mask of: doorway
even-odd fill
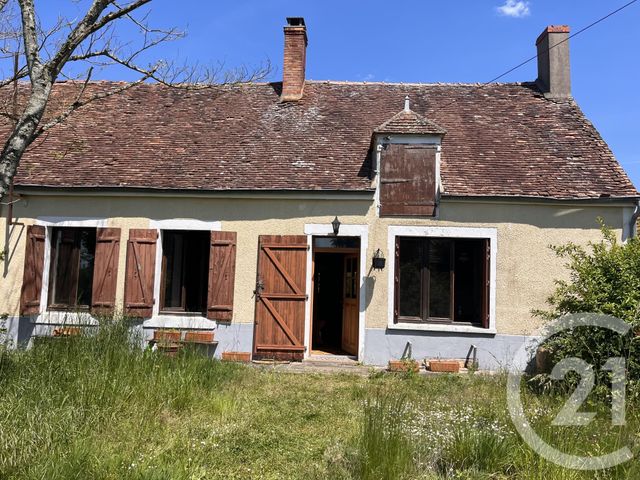
[[[311,353],[315,355],[358,355],[359,300],[360,280],[359,272],[360,252],[360,239],[356,237],[313,237],[313,296]]]

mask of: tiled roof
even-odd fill
[[[415,112],[411,110],[402,110],[374,130],[375,133],[413,134],[424,135],[442,135],[446,134],[446,130],[438,125]]]
[[[556,102],[545,98],[533,84],[492,84],[480,89],[476,85],[351,83],[307,81],[302,101],[285,103],[279,102],[280,83],[226,86],[190,91],[145,84],[87,106],[37,140],[24,156],[15,183],[19,186],[83,187],[127,187],[192,190],[317,190],[370,191],[370,153],[372,134],[376,128],[399,111],[407,94],[411,99],[411,109],[448,131],[442,143],[441,176],[446,195],[525,196],[556,198],[586,198],[635,196],[639,195],[603,140],[573,101]],[[51,110],[61,96],[73,97],[78,87],[68,83],[55,85]],[[114,88],[108,81],[89,85],[91,91]]]

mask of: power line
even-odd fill
[[[553,49],[586,31],[597,25],[605,20],[639,1],[640,0],[633,0],[620,7],[595,21],[572,34],[565,39],[550,47],[549,50]],[[536,54],[494,78],[484,83],[472,90],[472,92],[479,90],[511,73],[532,61],[537,59],[538,55]],[[456,102],[457,99],[441,107],[445,108]]]

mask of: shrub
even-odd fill
[[[566,260],[566,266],[569,270],[569,280],[556,280],[556,291],[547,299],[551,309],[544,311],[534,311],[535,315],[547,320],[553,320],[570,313],[597,313],[614,316],[630,324],[632,328],[627,336],[622,337],[609,330],[590,327],[577,327],[554,336],[543,344],[548,349],[554,361],[567,357],[579,357],[596,367],[598,385],[609,383],[609,373],[600,369],[610,357],[627,357],[628,379],[636,381],[640,379],[640,338],[635,336],[640,329],[640,239],[632,238],[625,243],[617,242],[615,233],[599,219],[603,238],[598,242],[589,242],[586,248],[571,242],[565,245],[551,247],[559,257]]]

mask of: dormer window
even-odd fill
[[[436,208],[436,145],[418,144],[388,144],[381,154],[380,187],[380,216],[433,216]]]
[[[427,217],[435,215],[438,195],[438,154],[441,140],[446,132],[443,128],[413,111],[409,108],[409,100],[406,96],[404,109],[375,130],[378,142],[382,147],[379,159],[379,216],[418,216]]]

